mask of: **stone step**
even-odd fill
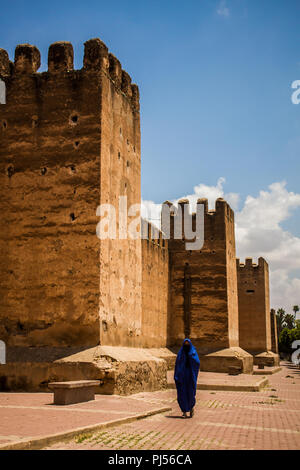
[[[268,379],[265,377],[256,377],[252,375],[248,374],[241,374],[234,376],[229,375],[224,373],[220,373],[200,372],[198,378],[197,386],[197,390],[228,391],[237,391],[254,392],[258,392],[268,385]],[[176,387],[173,377],[174,373],[173,371],[168,371],[168,389],[175,389]]]

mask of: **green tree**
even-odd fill
[[[291,343],[296,340],[300,340],[300,320],[297,320],[296,322],[295,329],[294,327],[291,331],[290,329],[290,335]]]
[[[276,317],[277,321],[278,336],[278,338],[280,334],[284,327],[284,324],[285,310],[281,308],[280,307],[277,311]]]
[[[281,352],[285,352],[289,353],[291,348],[291,342],[288,328],[283,328],[279,336],[279,351]]]
[[[291,314],[286,314],[284,317],[284,326],[285,326],[290,330],[292,330],[295,326],[295,319],[293,315]]]
[[[298,320],[297,319],[295,327],[291,329],[287,328],[288,327],[283,328],[279,336],[279,351],[282,352],[290,353],[290,354],[294,351],[291,346],[295,340],[300,340],[300,321]]]

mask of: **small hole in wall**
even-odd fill
[[[108,326],[106,321],[102,321],[102,327],[104,332],[106,332],[108,330]]]
[[[122,129],[120,127],[120,135],[122,135]]]
[[[7,174],[10,179],[13,175],[15,171],[13,166],[11,165],[7,168],[6,172],[7,170]]]
[[[67,167],[69,171],[69,173],[73,173],[76,172],[76,166],[74,165],[71,165],[67,166]]]
[[[127,167],[131,166],[130,165],[130,163],[127,159]]]
[[[47,173],[47,169],[45,166],[43,169],[42,167],[41,174],[44,175]]]
[[[4,120],[2,123],[2,127],[4,131],[5,130],[7,129],[7,121]]]
[[[79,119],[79,118],[78,114],[75,113],[71,114],[71,115],[69,119],[69,123],[72,125],[76,125],[78,123]]]
[[[127,145],[129,145],[129,140],[127,138]]]
[[[32,128],[33,128],[37,127],[38,123],[38,116],[34,115],[33,117],[32,115]]]
[[[120,152],[118,152],[118,159],[122,158],[121,157]]]
[[[74,213],[72,213],[71,212],[70,217],[73,222],[75,219],[76,218]]]
[[[247,293],[251,293],[251,294],[255,292],[256,291],[250,289],[245,292]]]
[[[75,141],[74,144],[74,146],[77,150],[80,144],[80,142],[79,141]]]
[[[24,325],[20,322],[17,323],[18,330],[23,331],[24,329]]]
[[[127,188],[127,183],[126,184],[125,182],[124,187]]]

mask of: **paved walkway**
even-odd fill
[[[44,443],[44,448],[55,449],[150,449],[154,450],[165,449],[300,449],[300,370],[287,363],[283,363],[281,371],[268,377],[269,387],[259,392],[220,391],[198,390],[195,414],[192,419],[182,419],[176,398],[176,390],[171,389],[157,392],[141,393],[127,397],[97,395],[95,401],[65,406],[56,406],[52,404],[53,394],[43,393],[0,393],[0,445],[8,445],[59,433],[72,432],[84,427],[90,427],[68,442],[59,442],[52,445]],[[123,420],[132,420],[162,410],[166,412],[120,425]],[[94,431],[92,427],[113,422],[119,424]]]
[[[168,410],[170,406],[163,406],[158,402],[153,402],[146,400],[137,400],[131,397],[96,395],[94,401],[64,406],[53,405],[53,393],[0,393],[0,448],[9,445],[19,444],[18,448],[28,448],[26,443],[33,440],[47,438],[47,442],[59,433],[73,433],[82,428],[88,427],[92,428],[96,426],[104,427],[117,422],[127,421],[141,418],[151,414]]]
[[[197,402],[194,418],[183,420],[176,401],[176,390],[169,390],[161,392],[141,393],[130,397],[137,405],[141,403],[147,403],[154,406],[171,406],[173,411],[157,415],[129,424],[122,425],[91,434],[85,433],[68,443],[61,443],[48,448],[55,449],[137,449],[150,449],[154,450],[165,449],[180,449],[184,450],[197,449],[300,449],[300,370],[287,363],[282,363],[282,370],[276,374],[268,376],[269,388],[259,392],[197,391]]]

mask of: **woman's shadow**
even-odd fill
[[[165,415],[166,418],[177,419],[185,419],[190,418],[188,415],[186,418],[180,415],[181,416],[177,415]]]

